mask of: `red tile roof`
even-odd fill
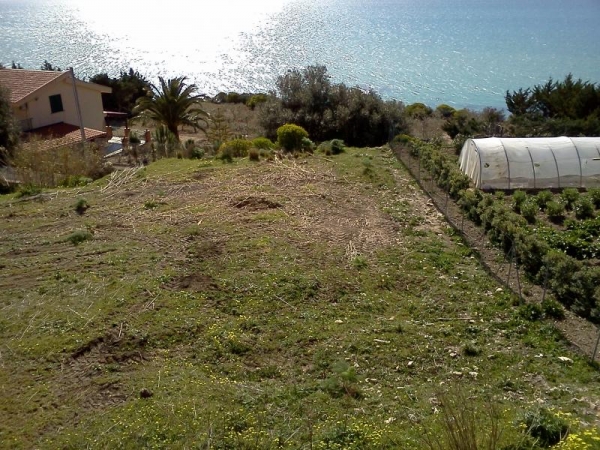
[[[59,123],[29,131],[28,134],[33,137],[38,137],[42,139],[38,144],[43,148],[48,149],[81,143],[81,132],[79,127],[69,124],[63,123]],[[84,128],[86,140],[89,141],[106,137],[106,133],[107,132],[88,128]]]
[[[10,99],[11,103],[16,103],[23,99],[47,84],[64,75],[67,72],[45,71],[38,71],[19,69],[0,69],[0,85],[8,89],[10,94]]]

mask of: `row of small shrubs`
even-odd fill
[[[248,157],[252,160],[258,160],[261,153],[268,152],[276,148],[280,148],[283,152],[305,152],[312,153],[315,149],[315,145],[309,138],[308,132],[303,128],[294,124],[286,124],[278,128],[277,133],[278,138],[276,143],[264,137],[259,137],[251,141],[246,139],[239,138],[227,141],[220,146],[219,151],[219,157],[224,160],[230,161],[234,158]],[[345,145],[343,140],[335,139],[321,144],[317,149],[328,155],[336,155],[345,151]]]
[[[505,201],[502,194],[498,195],[489,194],[469,187],[470,180],[460,171],[454,158],[445,154],[438,146],[429,144],[407,136],[399,136],[392,141],[393,148],[406,148],[413,157],[420,156],[422,166],[428,170],[441,188],[445,189],[464,211],[467,217],[475,223],[483,226],[491,241],[507,253],[512,251],[524,270],[531,280],[540,284],[546,281],[548,287],[558,300],[577,314],[594,322],[600,322],[600,269],[552,247],[550,241],[540,236],[527,225],[527,220]],[[548,195],[544,193],[541,198],[548,214],[554,200],[549,200]],[[520,211],[530,201],[521,195],[517,194]],[[577,201],[572,193],[567,193],[572,205]]]
[[[587,195],[581,195],[577,189],[571,188],[565,188],[560,195],[555,197],[550,191],[541,191],[535,196],[530,196],[526,192],[519,190],[515,191],[512,196],[512,202],[514,211],[524,216],[530,223],[534,223],[538,211],[544,211],[550,220],[556,223],[562,223],[565,217],[566,211],[574,211],[575,217],[580,220],[590,219],[595,217],[596,204],[600,205],[600,189],[590,189]]]

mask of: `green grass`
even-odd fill
[[[422,430],[439,431],[433,401],[444,386],[458,386],[478,408],[491,398],[502,412],[505,445],[520,439],[512,421],[540,404],[563,410],[592,424],[598,421],[586,400],[600,397],[600,377],[546,321],[531,319],[485,272],[468,249],[426,206],[427,201],[387,149],[351,149],[327,160],[317,156],[274,163],[161,160],[116,189],[106,180],[87,187],[86,198],[93,206],[84,216],[66,215],[81,193],[67,189],[50,202],[14,202],[14,196],[0,197],[0,265],[0,448],[361,448],[423,448]],[[93,238],[74,246],[64,240],[68,229],[93,230]],[[262,199],[240,208],[240,199]],[[139,396],[144,388],[153,394],[148,399]],[[145,207],[160,197],[160,207]],[[269,209],[266,200],[281,206]]]

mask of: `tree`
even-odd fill
[[[455,108],[446,104],[439,104],[436,109],[436,113],[441,117],[447,119],[451,117],[452,115],[456,110]]]
[[[15,62],[13,59],[11,66],[12,69],[23,69],[22,65],[19,63],[15,63]]]
[[[214,151],[216,151],[220,148],[222,144],[230,139],[231,133],[228,125],[227,120],[221,109],[218,109],[216,113],[215,113],[210,117],[208,130],[206,132],[207,137],[212,146]]]
[[[322,142],[337,138],[342,139],[350,146],[375,146],[382,145],[406,128],[403,113],[403,104],[393,101],[384,102],[375,91],[331,83],[326,67],[322,66],[310,66],[301,71],[293,70],[277,79],[277,92],[272,94],[265,103],[260,105],[260,121],[268,138],[275,138],[278,127],[288,123],[294,123],[304,128],[314,140]]]
[[[0,165],[5,165],[14,155],[14,151],[19,141],[19,129],[11,108],[8,91],[0,86]]]
[[[150,84],[150,89],[146,96],[139,98],[133,111],[134,116],[139,120],[148,120],[165,125],[170,132],[179,140],[179,127],[184,126],[189,126],[196,130],[205,131],[205,127],[200,122],[207,124],[208,114],[200,108],[201,98],[197,93],[196,85],[186,83],[186,77],[179,77],[166,80],[159,76],[159,85]]]
[[[118,78],[111,77],[106,73],[97,74],[90,78],[90,82],[107,86],[112,88],[112,94],[102,94],[104,108],[105,110],[131,113],[135,105],[138,98],[145,96],[151,85],[146,78],[137,71],[130,67],[129,71],[122,71]]]
[[[482,128],[483,128],[488,136],[495,136],[498,129],[505,119],[505,116],[503,111],[496,108],[487,107],[483,109],[480,115]]]
[[[433,112],[431,108],[422,103],[414,103],[405,107],[405,114],[409,117],[419,120],[423,120],[427,117],[431,116],[432,112]]]
[[[531,136],[558,135],[577,135],[600,136],[600,87],[593,83],[585,82],[580,79],[575,80],[572,74],[568,74],[563,81],[555,81],[551,79],[545,83],[534,87],[506,93],[506,100],[507,108],[512,115],[509,121],[514,134]]]
[[[479,132],[482,126],[478,120],[475,113],[466,109],[461,109],[454,112],[451,117],[447,119],[442,128],[453,140],[457,135],[472,136]]]
[[[46,71],[62,71],[62,69],[60,67],[56,66],[54,66],[46,60],[44,60],[44,62],[41,66],[41,70]]]

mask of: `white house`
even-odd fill
[[[80,120],[78,114],[74,87],[76,88],[86,140],[91,140],[106,137],[106,129],[101,94],[112,92],[111,88],[78,80],[73,80],[69,71],[62,72],[18,69],[0,69],[0,85],[9,91],[12,108],[15,116],[19,122],[22,130],[36,134],[46,139],[52,138],[60,140],[59,144],[81,142]]]

